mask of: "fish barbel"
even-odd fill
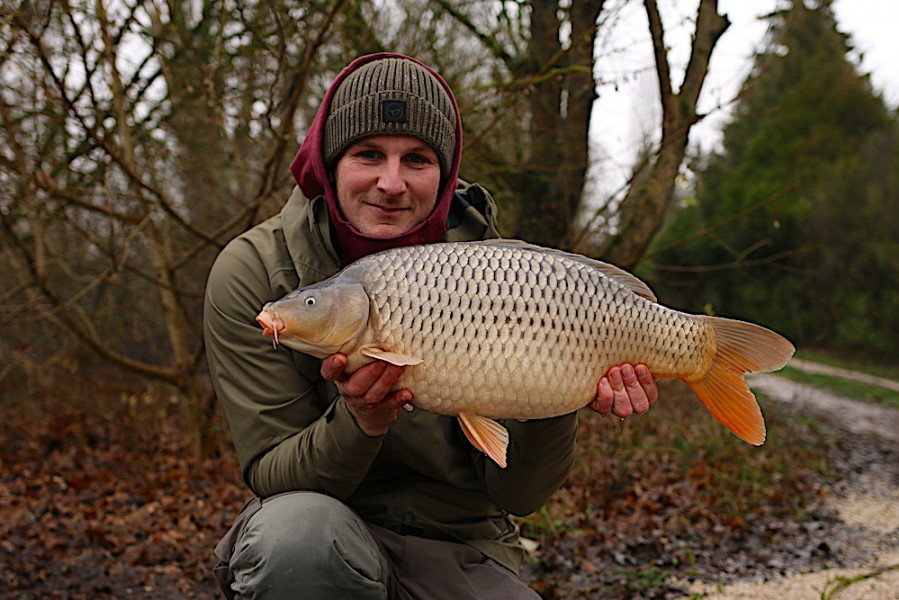
[[[657,378],[677,378],[686,382],[717,420],[743,440],[759,446],[765,440],[765,426],[761,411],[743,373],[778,370],[789,360],[795,349],[787,339],[765,328],[747,322],[680,312],[657,303],[652,291],[636,277],[612,265],[581,256],[510,240],[442,243],[392,249],[360,259],[327,280],[297,290],[265,306],[257,318],[267,336],[288,347],[321,358],[340,352],[348,357],[347,373],[375,360],[407,366],[396,387],[412,390],[414,406],[439,414],[456,416],[470,442],[504,468],[509,432],[493,419],[533,419],[554,417],[576,411],[595,399],[597,383],[610,367],[623,363],[645,363]]]

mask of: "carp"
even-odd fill
[[[327,280],[299,289],[274,302],[266,304],[256,319],[273,342],[321,358],[340,352],[348,357],[347,373],[375,360],[407,366],[395,389],[408,388],[414,393],[413,406],[435,413],[457,417],[468,440],[501,467],[505,467],[509,433],[496,419],[541,419],[572,413],[594,400],[598,381],[610,367],[625,362],[646,364],[657,378],[677,378],[686,382],[715,418],[734,434],[752,445],[763,444],[766,433],[763,415],[743,373],[778,370],[791,358],[795,347],[783,337],[763,327],[743,321],[685,313],[659,304],[648,286],[632,274],[610,264],[579,255],[508,239],[400,247],[361,258]]]

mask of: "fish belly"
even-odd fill
[[[613,278],[560,254],[474,244],[442,244],[417,247],[375,256],[361,277],[371,301],[371,329],[378,346],[421,359],[422,363],[406,370],[397,386],[412,389],[417,407],[442,414],[470,413],[493,418],[545,418],[573,412],[594,399],[598,380],[612,366],[623,362],[646,363],[657,377],[689,377],[706,369],[715,338],[701,320],[641,298]]]

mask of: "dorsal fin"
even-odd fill
[[[555,254],[586,265],[598,270],[605,276],[615,281],[635,294],[653,302],[657,302],[657,298],[647,284],[632,274],[614,265],[581,255],[552,248],[545,247],[515,239],[492,239],[488,240],[462,243],[478,244],[488,246],[503,247]]]

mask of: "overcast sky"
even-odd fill
[[[601,147],[599,160],[620,173],[627,172],[645,132],[657,130],[660,116],[654,97],[657,92],[644,10],[640,1],[623,2],[619,16],[598,66],[600,98],[594,116],[593,139]],[[777,0],[720,0],[719,10],[728,16],[732,24],[716,45],[700,103],[700,111],[710,116],[691,131],[691,141],[708,148],[720,140],[720,129],[727,116],[727,108],[749,71],[753,54],[763,44],[767,23],[757,17],[769,13],[777,4]],[[895,108],[899,103],[899,0],[835,0],[834,7],[839,29],[848,34],[860,57],[860,72],[870,73],[875,90],[881,92],[888,106]],[[677,0],[661,4],[675,83],[680,82],[687,59],[697,0]],[[604,80],[618,85],[601,85]],[[606,193],[613,191],[604,185]],[[643,73],[634,78],[633,72]]]

